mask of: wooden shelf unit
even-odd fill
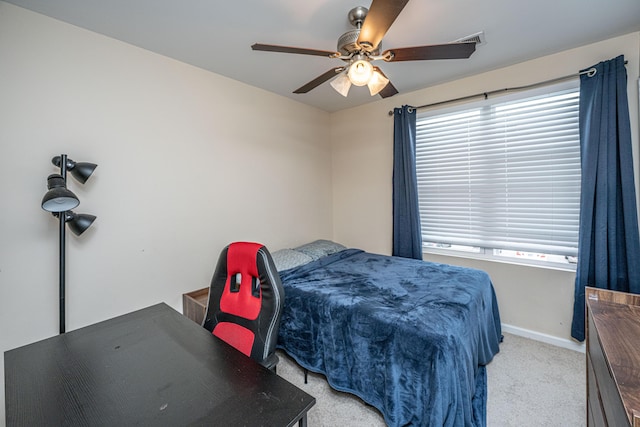
[[[183,294],[183,314],[190,319],[199,324],[202,325],[204,319],[208,298],[209,287],[206,287]]]

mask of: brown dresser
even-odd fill
[[[627,426],[640,427],[640,295],[590,288],[586,288],[587,326],[587,416],[588,426],[603,426],[620,427]]]

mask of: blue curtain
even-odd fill
[[[640,293],[640,249],[631,142],[631,136],[627,95],[627,77],[623,55],[611,60],[599,63],[593,67],[596,71],[594,75],[581,74],[579,118],[582,180],[581,188],[579,241],[572,328],[572,336],[582,342],[585,337],[585,286],[628,292]]]
[[[393,175],[393,244],[392,255],[417,259],[422,259],[422,251],[416,170],[416,109],[408,106],[394,109],[394,152]]]

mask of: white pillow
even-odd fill
[[[277,270],[281,271],[299,266],[307,263],[313,261],[313,260],[310,256],[298,251],[291,249],[282,249],[272,253],[271,255]]]
[[[295,250],[305,254],[309,256],[314,260],[316,260],[323,257],[340,251],[346,249],[346,247],[338,243],[333,242],[328,240],[318,240],[295,248]]]

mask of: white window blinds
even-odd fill
[[[578,121],[579,90],[575,88],[559,92],[436,115],[419,115],[417,122],[417,144],[416,157],[421,226],[423,242],[517,250],[576,256],[577,250],[580,192],[580,155]]]

